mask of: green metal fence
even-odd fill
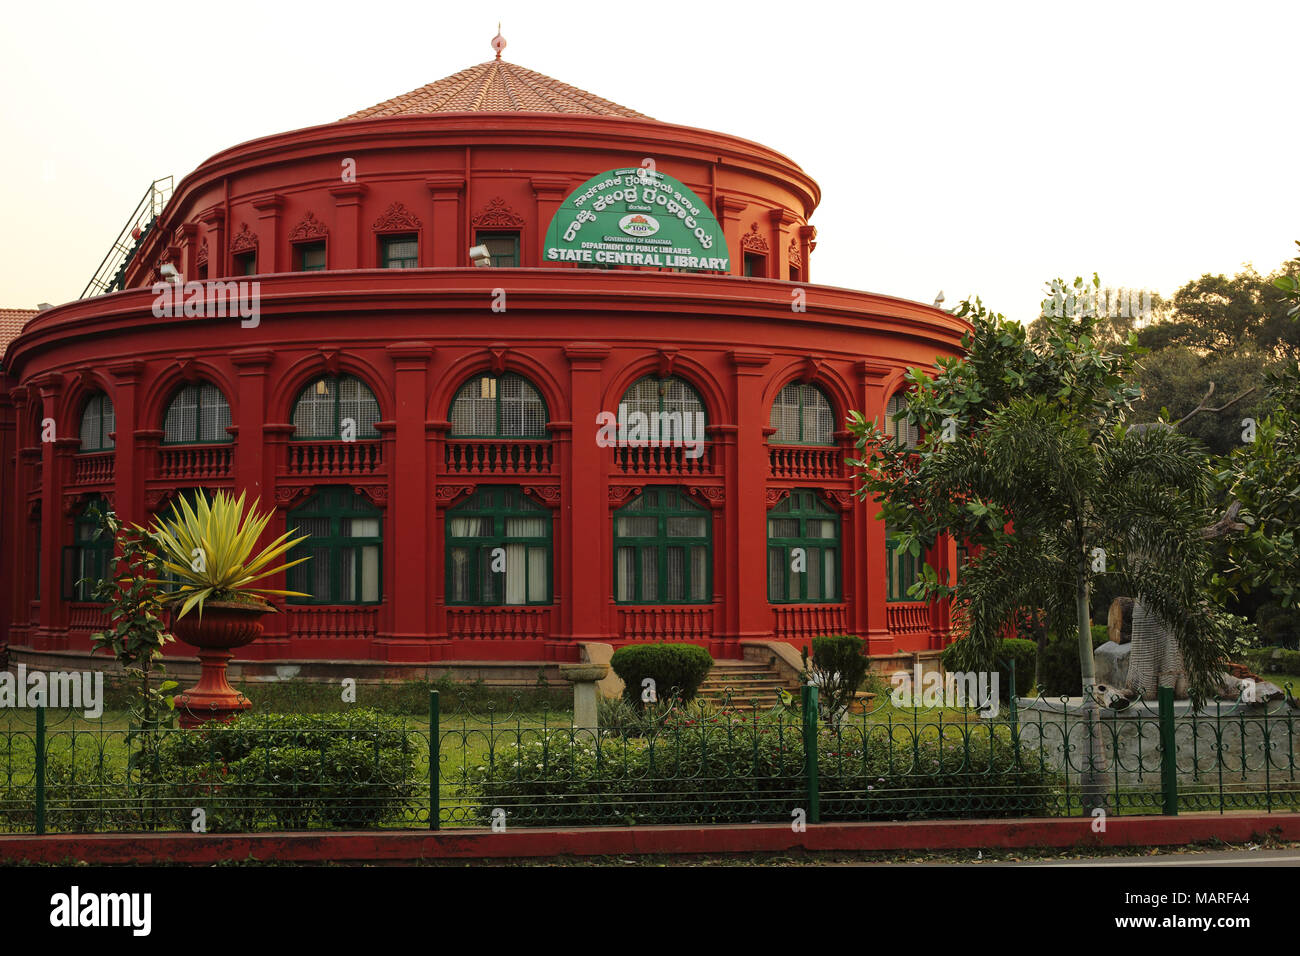
[[[574,726],[572,713],[472,704],[432,693],[427,720],[359,710],[333,715],[263,715],[192,730],[140,729],[108,714],[92,722],[67,711],[7,710],[0,722],[0,832],[206,831],[691,824],[1077,816],[1086,819],[1097,806],[1112,814],[1239,810],[1290,811],[1300,807],[1295,750],[1298,727],[1291,707],[1221,700],[1202,713],[1177,713],[1172,699],[1091,717],[1064,701],[1022,700],[989,718],[959,708],[897,709],[881,698],[865,710],[828,715],[815,687],[805,687],[797,702],[765,708],[744,700],[713,705],[667,703],[639,712],[626,705],[603,706],[599,728]]]

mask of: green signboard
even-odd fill
[[[569,195],[554,216],[546,233],[543,257],[546,262],[569,262],[600,266],[636,265],[725,272],[730,268],[727,248],[720,225],[704,203],[680,181],[650,168],[628,168],[609,171],[591,178]]]

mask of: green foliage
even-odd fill
[[[998,643],[995,653],[996,671],[999,675],[999,697],[1002,702],[1010,701],[1012,666],[1014,662],[1016,695],[1022,697],[1032,695],[1038,647],[1035,642],[1021,638],[1004,638]],[[977,661],[971,662],[970,654],[971,648],[961,639],[944,649],[940,659],[945,672],[986,670]]]
[[[811,678],[818,688],[820,710],[835,719],[845,711],[862,685],[869,666],[865,653],[865,643],[861,638],[851,635],[816,636],[812,639]]]
[[[205,809],[209,832],[277,827],[295,830],[315,826],[335,828],[369,827],[400,819],[408,802],[419,792],[415,763],[416,747],[405,721],[367,708],[332,714],[243,714],[229,724],[209,723],[195,731],[167,733],[158,749],[157,762],[151,775],[179,827],[188,829],[192,807]]]
[[[1128,414],[1139,392],[1131,380],[1134,361],[1142,352],[1132,335],[1120,345],[1107,345],[1096,316],[1045,313],[1042,339],[1031,343],[1022,327],[988,311],[978,300],[963,303],[956,313],[972,322],[964,358],[938,360],[932,378],[918,368],[907,374],[913,388],[905,414],[926,434],[919,448],[910,450],[857,413],[849,415],[863,457],[850,463],[858,468],[863,494],[882,498],[882,518],[898,531],[898,548],[919,555],[944,533],[979,549],[957,585],[939,580],[929,567],[914,597],[955,597],[955,613],[969,633],[960,643],[967,670],[990,670],[1005,629],[1027,610],[1041,610],[1048,630],[1077,634],[1096,577],[1106,575],[1168,620],[1181,647],[1194,699],[1208,699],[1223,652],[1222,639],[1201,599],[1210,558],[1200,531],[1206,522],[1211,477],[1198,443],[1167,428],[1130,429]],[[1096,564],[1099,547],[1105,559],[1104,568]]]
[[[1300,649],[1300,608],[1285,608],[1277,604],[1265,604],[1256,611],[1256,620],[1260,643],[1277,646],[1292,650]]]
[[[1040,650],[1037,662],[1038,692],[1043,696],[1049,698],[1077,696],[1081,685],[1081,670],[1077,638],[1073,633],[1064,638],[1049,634],[1046,642]],[[1094,649],[1109,640],[1105,626],[1095,625],[1092,629],[1092,644]],[[1031,692],[1026,687],[1025,696]]]
[[[686,702],[692,699],[713,665],[713,660],[706,650],[696,645],[683,643],[651,643],[624,646],[615,651],[611,658],[611,667],[624,682],[624,697],[638,710],[642,710],[642,690],[644,678],[654,679],[657,699],[667,701],[673,699]]]
[[[505,809],[507,826],[749,822],[755,820],[790,822],[791,808],[806,806],[803,739],[794,723],[762,719],[680,723],[649,739],[593,738],[564,731],[534,736],[496,748],[485,762],[472,768],[458,795],[476,803],[479,821],[488,824],[493,808]],[[819,734],[818,765],[822,820],[963,817],[1040,816],[1051,813],[1058,797],[1051,777],[1039,769],[1036,759],[1015,749],[1003,727],[956,725],[941,741],[930,738],[892,747],[879,735],[863,735],[858,728]]]
[[[161,572],[161,560],[148,546],[148,538],[140,529],[124,527],[114,512],[99,513],[95,537],[107,536],[114,539],[116,546],[110,556],[106,578],[94,583],[94,598],[104,603],[108,629],[90,635],[93,650],[108,650],[123,670],[134,693],[129,705],[132,718],[146,730],[172,718],[175,695],[168,693],[178,686],[176,682],[165,680],[155,686],[154,676],[165,677],[165,667],[162,663],[163,647],[174,639],[166,630],[162,620],[164,605],[154,580]]]

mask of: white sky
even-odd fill
[[[1203,272],[1233,272],[1248,261],[1267,272],[1294,254],[1300,233],[1295,65],[1300,51],[1300,3],[1278,2],[892,2],[562,3],[264,2],[36,2],[9,4],[0,36],[0,307],[28,307],[77,297],[151,180],[171,173],[179,179],[216,151],[257,136],[327,122],[486,60],[499,18],[509,45],[504,58],[666,121],[724,131],[773,146],[798,162],[823,188],[813,280],[931,302],[941,288],[949,308],[971,293],[1016,319],[1036,315],[1044,279],[1099,271],[1106,285],[1171,292]]]

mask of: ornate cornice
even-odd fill
[[[238,254],[257,249],[258,243],[258,236],[250,231],[247,222],[241,222],[240,231],[232,236],[230,243],[230,253]]]
[[[289,233],[288,238],[289,242],[296,242],[326,238],[328,231],[327,226],[321,221],[316,219],[314,213],[309,210],[304,215],[297,225]]]
[[[709,507],[714,510],[721,509],[725,504],[726,491],[723,486],[687,486],[687,493],[698,498]]]
[[[769,249],[767,239],[758,232],[758,222],[751,222],[750,231],[742,236],[741,243],[742,250],[752,251],[764,254],[768,253]]]
[[[391,204],[387,209],[374,223],[372,227],[375,232],[383,233],[396,232],[418,231],[421,227],[421,221],[413,214],[399,201]]]
[[[474,491],[475,486],[470,484],[438,484],[435,490],[434,497],[436,506],[445,508],[454,503],[457,499]]]
[[[561,497],[561,489],[555,485],[522,485],[522,491],[547,507],[553,507],[559,504]]]
[[[620,506],[627,502],[635,495],[639,495],[643,491],[643,486],[619,485],[610,485],[608,488],[608,503],[612,506]]]
[[[507,205],[503,197],[497,196],[490,200],[482,210],[472,218],[471,223],[474,228],[522,228],[525,224],[525,220],[516,214],[511,207]]]

